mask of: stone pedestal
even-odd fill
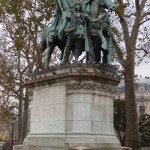
[[[15,150],[63,150],[76,149],[79,147],[85,147],[86,149],[103,150],[121,150],[120,144],[115,134],[113,124],[113,99],[116,87],[120,81],[115,75],[115,71],[113,68],[109,68],[102,66],[98,65],[82,64],[73,64],[71,65],[63,66],[56,68],[38,72],[31,74],[26,84],[29,88],[33,90],[31,105],[30,132],[26,138],[23,145],[14,147]]]

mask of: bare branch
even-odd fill
[[[139,0],[135,0],[135,4],[137,12],[139,11],[140,7]]]
[[[123,62],[124,62],[123,54],[118,44],[117,43],[117,42],[113,36],[112,35],[114,47],[118,56],[119,60],[121,60],[120,63],[124,66]]]
[[[139,26],[150,20],[150,18],[149,18],[145,20],[140,23]]]
[[[141,8],[143,11],[143,7],[144,9],[146,2],[149,0],[142,0],[141,4]]]
[[[150,12],[146,12],[142,15],[142,19],[143,19],[148,16],[150,16]]]
[[[149,54],[150,53],[147,49],[141,48],[136,48],[137,51],[144,51],[146,53],[144,54]]]
[[[126,18],[130,18],[132,16],[136,16],[136,14],[134,13],[132,13],[128,15],[125,15]]]

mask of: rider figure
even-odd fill
[[[87,20],[86,16],[88,15],[83,8],[86,8],[82,5],[86,4],[87,6],[87,3],[80,2],[76,2],[72,10],[71,20],[69,21],[66,29],[66,33],[68,33],[68,39],[66,45],[66,47],[64,51],[64,55],[62,63],[66,63],[68,60],[69,53],[70,51],[71,44],[74,40],[75,44],[77,40],[81,40],[77,43],[79,44],[75,46],[74,52],[75,58],[75,62],[77,62],[79,57],[83,50],[83,48],[81,51],[81,45],[84,46],[80,43],[85,43],[85,45],[84,47],[86,51],[87,52],[91,54],[90,56],[92,56],[94,55],[92,51],[92,43],[88,35],[87,30]],[[92,57],[90,57],[91,59],[92,59]],[[93,60],[94,58],[93,56]]]

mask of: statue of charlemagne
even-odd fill
[[[56,6],[53,20],[50,26],[42,30],[40,47],[42,52],[47,50],[46,59],[43,67],[48,68],[52,52],[57,45],[61,51],[61,56],[60,58],[61,64],[69,63],[69,58],[71,50],[75,58],[75,63],[79,62],[79,57],[84,50],[86,53],[86,62],[99,63],[101,62],[105,64],[111,64],[111,60],[113,45],[112,40],[110,23],[109,18],[109,11],[115,10],[116,6],[111,0],[57,0],[57,4]],[[103,52],[103,58],[101,61],[101,52]]]

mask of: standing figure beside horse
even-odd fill
[[[116,5],[110,0],[93,0],[90,6],[90,14],[88,18],[89,18],[89,24],[88,28],[90,37],[92,40],[93,49],[95,56],[95,62],[97,63],[101,62],[101,50],[103,53],[103,61],[102,59],[103,64],[107,64],[111,65],[111,61],[113,48],[112,36],[111,32],[111,28],[109,18],[109,13],[108,11],[113,11],[116,7]],[[107,9],[107,12],[106,10],[104,9]]]

